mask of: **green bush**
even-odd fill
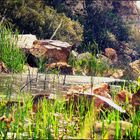
[[[62,13],[57,13],[53,8],[48,6],[41,0],[33,0],[29,1],[25,0],[24,1],[20,0],[16,1],[5,0],[5,1],[0,2],[0,9],[0,14],[7,19],[9,19],[10,22],[15,25],[16,29],[17,27],[21,33],[31,33],[37,35],[38,38],[44,38],[49,39],[55,31],[60,23],[61,20],[63,22],[55,35],[53,39],[57,39],[68,42],[72,44],[78,41],[82,41],[83,29],[81,25],[78,21],[74,21],[67,17]],[[6,12],[5,13],[2,11],[6,10]]]
[[[105,71],[109,69],[109,65],[108,64],[103,62],[102,60],[98,59],[93,55],[91,55],[89,59],[84,59],[79,61],[79,65],[81,66],[82,70],[83,68],[86,69],[86,70],[88,74],[89,75],[98,76],[102,76],[103,75]]]
[[[4,27],[6,26],[0,25],[0,40],[1,38],[0,43],[0,61],[4,62],[6,66],[11,72],[16,72],[14,73],[21,72],[23,70],[24,60],[24,56],[20,50],[20,49],[16,47],[16,43],[13,38],[17,39],[16,38],[17,35],[13,35],[12,30],[9,28]]]
[[[90,53],[86,55],[87,56],[79,59],[71,54],[69,58],[68,63],[75,68],[78,73],[82,70],[82,72],[86,72],[87,75],[98,76],[104,76],[102,75],[110,69],[109,63],[106,62],[100,59],[101,58],[96,58],[94,54]]]

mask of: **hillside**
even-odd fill
[[[106,48],[111,48],[115,49],[119,62],[114,66],[125,69],[128,69],[130,63],[140,58],[140,50],[139,43],[140,45],[139,36],[140,36],[139,29],[139,19],[140,21],[139,13],[140,11],[136,5],[136,1],[121,1],[99,0],[62,0],[30,0],[32,1],[22,0],[15,1],[7,0],[2,0],[0,3],[0,21],[7,26],[12,27],[15,32],[17,28],[21,34],[32,34],[36,35],[38,39],[47,39],[51,38],[56,29],[60,26],[53,39],[57,39],[63,41],[65,41],[71,44],[80,43],[77,49],[79,53],[87,52],[88,51],[94,53],[100,53],[104,52]]]
[[[42,139],[78,139],[99,139],[103,140],[110,139],[129,139],[140,140],[140,1],[120,0],[0,0],[0,139]]]

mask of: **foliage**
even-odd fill
[[[89,102],[85,96],[81,96],[78,101],[75,96],[69,102],[65,102],[62,98],[61,100],[56,99],[55,101],[44,98],[33,98],[26,93],[22,93],[17,96],[17,102],[13,103],[13,105],[8,108],[8,104],[7,100],[3,96],[3,100],[4,101],[0,102],[0,106],[2,106],[5,108],[0,108],[0,115],[1,113],[0,122],[0,131],[1,129],[0,138],[3,139],[59,139],[57,138],[66,139],[71,139],[75,138],[77,139],[81,138],[87,139],[91,138],[93,139],[97,138],[106,139],[110,139],[110,137],[118,139],[123,139],[124,134],[128,139],[140,139],[139,121],[140,115],[140,111],[135,111],[137,110],[130,111],[130,106],[126,103],[124,103],[124,108],[129,109],[127,113],[129,114],[129,118],[125,118],[125,115],[115,110],[103,110],[99,112],[94,105],[94,101]],[[1,119],[5,117],[7,119]],[[125,120],[124,122],[121,120]]]
[[[42,0],[36,0],[26,1],[28,0],[21,1],[23,0],[14,1],[4,0],[6,1],[1,1],[2,9],[3,10],[0,10],[1,15],[6,17],[7,20],[8,18],[13,25],[14,23],[16,27],[18,27],[21,33],[31,33],[36,35],[40,38],[50,38],[60,23],[61,19],[62,20],[62,24],[60,28],[54,38],[55,39],[59,39],[63,41],[66,41],[73,44],[74,43],[82,40],[83,29],[79,22],[75,21],[73,21],[69,18],[66,17],[65,14],[59,14],[52,8],[46,5],[45,4]],[[4,14],[3,11],[6,10],[6,11]]]
[[[101,51],[97,43],[95,43],[97,42],[93,40],[92,42],[84,43],[83,43],[77,47],[77,51],[80,53],[86,52],[90,52],[95,55],[100,53]]]
[[[84,0],[84,2],[76,0],[66,1],[61,0],[59,1],[49,1],[45,0],[47,4],[54,7],[59,12],[63,12],[69,17],[72,19],[77,20],[84,26],[84,32],[83,34],[84,38],[83,40],[84,44],[89,45],[87,44],[92,44],[95,42],[97,43],[100,50],[105,50],[103,49],[107,47],[114,48],[119,47],[117,43],[119,41],[128,41],[129,37],[129,34],[128,29],[125,23],[114,5],[115,2],[111,1],[101,0]],[[84,49],[84,51],[88,51],[88,47],[87,49]],[[83,49],[81,46],[81,50]],[[122,2],[117,2],[120,3]]]
[[[87,2],[87,19],[85,23],[84,32],[84,39],[86,43],[96,41],[96,42],[102,50],[103,49],[107,47],[115,48],[117,43],[117,41],[126,41],[129,39],[129,35],[128,30],[125,23],[123,22],[121,17],[119,16],[114,12],[113,13],[113,9],[104,6],[104,2],[89,1],[91,2]],[[111,38],[113,37],[114,39]]]
[[[139,36],[140,38],[140,32],[138,27],[134,25],[132,27],[131,25],[130,32],[131,36],[131,40],[130,44],[131,42],[130,46],[134,48],[135,46],[135,49],[139,55],[140,53],[140,41]]]
[[[95,87],[98,85],[93,85],[92,93],[90,88],[92,88],[90,84],[72,85],[68,91],[69,95],[59,91],[61,84],[58,83],[51,89],[50,87],[55,84],[46,82],[49,86],[49,92],[52,90],[54,96],[51,94],[43,94],[41,89],[36,90],[42,92],[34,96],[27,92],[21,92],[21,85],[22,81],[17,83],[19,81],[19,77],[15,78],[14,76],[10,77],[1,76],[0,83],[4,90],[0,91],[0,99],[1,97],[0,106],[0,139],[98,139],[96,138],[105,139],[139,139],[140,137],[140,110],[135,107],[139,107],[140,90],[137,91],[137,87],[128,82],[129,85],[123,85],[119,88],[113,88],[107,84],[103,84],[103,86]],[[99,98],[94,98],[93,93],[97,96],[101,95],[102,99],[108,95],[112,99],[108,101],[106,97],[107,102],[113,101],[120,106],[120,104],[127,113],[122,113],[111,107],[107,106],[106,102],[101,101],[102,107],[98,107],[97,105],[99,102]],[[40,83],[39,78],[37,81],[32,83],[35,84],[37,89],[38,87],[35,83]],[[42,84],[44,84],[42,80],[43,77],[40,78]],[[86,88],[89,91],[86,95]],[[134,107],[133,102],[136,103]],[[43,75],[41,74],[39,77]],[[66,86],[69,87],[69,85]],[[34,89],[34,87],[31,88]]]
[[[78,70],[82,70],[82,72],[84,72],[89,75],[100,76],[102,75],[110,69],[111,69],[108,63],[103,60],[99,59],[101,58],[96,58],[96,56],[94,54],[90,53],[89,53],[86,55],[85,53],[86,57],[80,58],[78,58],[74,56],[71,53],[68,63],[72,66],[78,71]]]
[[[73,4],[69,7],[65,1],[34,0],[29,1],[25,0],[19,0],[13,1],[9,0],[5,0],[0,2],[1,7],[0,8],[1,19],[5,16],[5,22],[9,21],[16,27],[18,27],[21,33],[29,33],[36,34],[40,38],[50,38],[62,20],[62,25],[53,39],[59,39],[63,41],[66,41],[73,44],[78,41],[83,41],[86,46],[89,44],[94,44],[94,43],[98,44],[99,49],[102,50],[107,47],[114,48],[119,48],[119,41],[129,41],[129,33],[126,24],[121,17],[116,12],[114,7],[110,6],[111,2],[107,3],[107,1],[100,1],[102,0],[94,1],[85,1],[85,7],[83,10],[85,14],[82,14],[82,11],[76,14],[72,14],[75,12],[74,6],[79,2],[77,1],[73,1]],[[88,51],[88,48],[85,48],[84,51]],[[83,48],[80,48],[80,52]],[[83,30],[84,27],[84,32]]]
[[[6,26],[0,25],[0,39],[1,37],[0,46],[0,61],[4,62],[6,66],[10,71],[14,72],[18,72],[22,71],[24,63],[24,56],[20,50],[20,49],[16,47],[16,42],[11,38],[15,38],[16,41],[16,35],[14,36],[11,29],[9,28],[4,27]]]

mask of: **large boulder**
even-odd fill
[[[37,36],[30,34],[22,34],[24,35],[21,34],[17,36],[17,46],[20,48],[27,48],[28,49],[32,48],[33,42],[38,39],[35,37]]]
[[[47,63],[52,63],[63,62],[67,62],[71,51],[73,46],[66,42],[64,42],[57,40],[51,40],[47,39],[49,40],[37,40],[33,42],[33,46],[30,50],[30,53],[35,56],[35,57],[40,58],[46,59]]]
[[[17,47],[19,47],[25,55],[26,59],[26,62],[32,67],[37,67],[39,62],[39,59],[35,57],[35,56],[30,53],[30,49],[33,47],[33,43],[36,39],[37,40],[36,36],[31,34],[21,34],[14,38],[15,40],[16,38]]]
[[[70,53],[74,46],[73,46],[66,42],[64,42],[57,40],[48,40],[50,39],[42,40],[33,40],[36,38],[33,38],[32,43],[27,45],[21,46],[20,47],[24,53],[26,57],[27,63],[32,67],[39,67],[39,63],[42,62],[48,64],[46,67],[47,70],[47,68],[52,69],[57,68],[55,69],[60,69],[61,73],[67,73],[72,74],[72,67],[67,64]]]

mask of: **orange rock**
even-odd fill
[[[93,88],[93,93],[97,94],[103,92],[109,92],[110,89],[108,84],[105,83],[101,85],[101,86],[94,89]]]
[[[56,69],[62,74],[73,74],[73,68],[65,62],[58,62],[56,63],[47,64],[46,66],[46,70]]]
[[[8,73],[8,70],[3,62],[0,62],[0,72]]]
[[[63,62],[67,63],[68,61],[69,56],[71,51],[75,46],[73,44],[73,46],[67,43],[68,42],[64,42],[57,40],[51,40],[47,39],[45,40],[35,40],[33,43],[33,44],[32,48],[22,48],[23,51],[28,59],[27,60],[28,64],[31,66],[38,67],[38,60],[40,59],[44,59],[42,60],[47,62],[46,63],[50,64],[52,63]]]
[[[1,118],[0,116],[0,121],[2,121],[6,123],[7,128],[10,128],[10,123],[14,120],[12,114],[11,116],[10,114],[8,119],[4,114]]]
[[[89,84],[85,84],[87,85],[83,85],[71,86],[71,87],[68,92],[69,94],[76,93],[84,93],[84,91],[85,91],[91,87],[91,85]]]
[[[137,108],[140,107],[140,89],[139,89],[136,94],[133,94],[132,99],[132,105]]]
[[[110,59],[110,63],[114,63],[117,62],[118,59],[117,54],[115,50],[111,48],[106,48],[105,51],[105,56],[109,58]]]
[[[115,98],[116,100],[116,101],[124,103],[122,102],[126,102],[127,97],[130,104],[132,101],[132,94],[124,90],[122,91],[121,91],[117,94]]]
[[[93,93],[107,98],[111,99],[111,96],[109,94],[110,89],[108,84],[104,83],[106,84],[101,85],[101,87],[95,88],[93,91]],[[95,98],[94,102],[95,106],[95,107],[100,108],[101,106],[108,107],[108,104],[102,100],[98,98]]]
[[[64,62],[67,62],[69,57],[70,52],[73,46],[72,46],[69,44],[65,42],[62,42],[58,40],[37,40],[33,42],[33,48],[31,49],[30,50],[33,55],[38,56],[36,55],[41,56],[41,55],[47,59],[48,61],[48,63]]]

